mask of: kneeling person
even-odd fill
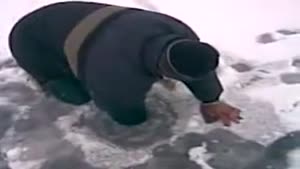
[[[92,99],[99,108],[106,110],[113,119],[124,125],[135,125],[145,122],[148,115],[144,102],[146,95],[153,83],[165,77],[172,78],[183,82],[192,92],[199,101],[203,102],[200,108],[204,118],[208,123],[220,120],[227,126],[234,122],[238,123],[240,119],[240,110],[218,100],[223,90],[215,71],[219,61],[219,52],[208,43],[200,42],[198,37],[191,28],[179,20],[167,15],[139,9],[122,7],[105,4],[89,2],[63,2],[45,6],[32,12],[20,19],[11,32],[9,41],[12,54],[20,66],[33,77],[37,80],[40,85],[59,99],[70,104],[84,104]]]

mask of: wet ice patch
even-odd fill
[[[0,82],[0,89],[1,93],[0,100],[0,136],[1,152],[6,154],[9,165],[12,169],[39,169],[40,165],[44,159],[51,158],[51,156],[58,156],[63,151],[67,154],[69,146],[63,142],[59,136],[59,131],[55,129],[51,123],[62,112],[67,114],[70,110],[67,106],[56,101],[50,98],[46,98],[41,94],[31,88],[24,72],[17,74],[8,74],[19,72],[19,68],[6,68],[0,71],[0,77],[5,80]],[[4,115],[9,113],[9,116]]]
[[[155,147],[152,152],[153,157],[147,161],[143,164],[136,166],[132,166],[125,169],[165,169],[182,168],[201,169],[199,168],[208,169],[215,169],[220,168],[225,169],[240,168],[244,168],[247,164],[251,163],[259,157],[263,151],[265,147],[257,143],[244,139],[233,133],[222,129],[218,129],[211,132],[205,134],[193,133],[186,133],[176,138],[169,144],[162,144]]]
[[[64,139],[72,143],[74,146],[79,147],[83,151],[85,160],[90,164],[95,167],[112,168],[112,169],[117,168],[124,166],[132,165],[144,160],[148,153],[144,152],[147,150],[127,151],[118,147],[105,140],[105,138],[97,137],[94,132],[83,126],[82,125],[80,129],[72,125],[77,122],[80,115],[73,114],[68,116],[60,117],[56,123],[59,128],[64,132]]]
[[[48,160],[45,162],[43,164],[40,168],[41,169],[101,169],[99,168],[95,168],[90,165],[84,161],[85,160],[81,158],[83,157],[78,157],[78,155],[76,154],[70,154],[69,156],[57,157],[53,159]]]
[[[253,40],[252,35],[260,30],[267,29],[269,22],[260,22],[259,26],[255,26],[255,31],[249,31],[246,29],[241,29],[241,25],[244,25],[249,28],[249,26],[258,24],[252,24],[251,19],[252,18],[246,19],[242,16],[240,22],[235,22],[236,17],[229,17],[234,19],[228,23],[222,31],[212,31],[212,27],[217,29],[221,28],[213,22],[206,24],[197,24],[191,16],[195,13],[181,12],[177,12],[182,10],[182,3],[171,2],[165,1],[167,2],[160,2],[158,7],[169,13],[170,12],[188,22],[193,27],[200,31],[204,30],[200,37],[205,36],[204,39],[213,40],[215,36],[217,42],[223,39],[226,47],[231,47],[236,51],[241,51],[247,55],[240,55],[243,57],[247,57],[251,59],[256,59],[257,62],[267,62],[267,60],[276,60],[279,58],[288,58],[291,56],[295,56],[295,49],[299,49],[299,43],[292,38],[286,39],[288,41],[281,41],[287,35],[295,35],[295,31],[287,29],[278,30],[277,33],[283,35],[277,36],[277,34],[267,35],[260,40],[264,43],[269,45],[259,45],[259,47],[255,47],[245,45],[245,43]],[[272,107],[269,103],[274,99],[275,111],[279,110],[282,114],[282,117],[288,117],[286,121],[292,129],[300,123],[299,121],[292,121],[298,119],[299,109],[294,107],[294,100],[276,93],[276,89],[269,92],[264,92],[264,90],[268,90],[269,84],[274,85],[272,86],[278,85],[276,80],[276,84],[272,83],[271,78],[263,76],[259,76],[259,78],[252,76],[247,84],[252,89],[265,85],[265,88],[256,91],[264,96],[257,95],[251,99],[239,96],[235,99],[230,99],[236,104],[243,108],[247,118],[245,121],[245,125],[235,126],[232,129],[238,129],[238,134],[262,142],[268,142],[277,137],[276,134],[272,135],[273,129],[283,128],[276,117],[274,117],[274,111]],[[202,127],[203,123],[200,117],[194,114],[199,114],[197,105],[197,101],[185,95],[186,97],[182,99],[175,99],[170,95],[168,96],[173,103],[173,107],[177,107],[177,111],[181,113],[180,118],[182,119],[177,121],[177,123],[188,125],[181,125],[177,126],[177,129],[183,131],[187,131],[185,127],[200,131],[205,131]],[[277,11],[277,4],[268,4],[275,8],[268,8],[272,10],[270,17],[277,19],[273,20],[261,14],[266,12],[264,7],[261,11],[259,7],[264,5],[253,5],[257,2],[251,3],[246,2],[246,8],[241,7],[240,15],[249,18],[244,13],[244,9],[249,9],[252,14],[251,17],[260,16],[261,20],[264,21],[269,20],[272,26],[284,23],[296,23],[293,18],[286,20],[287,16]],[[58,116],[56,112],[50,112],[56,115],[44,116],[36,116],[33,118],[25,119],[21,116],[16,120],[21,124],[15,125],[16,131],[23,133],[31,131],[34,128],[39,128],[40,123],[44,123],[51,126],[51,122]],[[28,84],[29,83],[20,69],[18,69],[13,66],[0,67],[1,70],[0,75],[1,86],[8,82],[20,82]],[[99,158],[96,156],[102,157],[101,154],[100,149],[94,148],[100,145],[93,142],[91,143],[90,137],[83,139],[75,137],[65,137],[76,143],[76,139],[83,142],[80,144],[88,144],[90,143],[94,146],[82,146],[85,150],[85,152],[89,152],[89,157],[90,161],[95,162]],[[222,80],[226,87],[235,83],[240,77],[236,75],[235,70],[227,68],[223,73]],[[185,8],[195,9],[194,11],[205,11],[209,13],[210,9],[209,7],[216,8],[215,2],[202,4],[209,6],[204,6],[202,10],[196,9],[200,7],[194,3],[186,4]],[[151,165],[155,167],[161,164],[171,164],[183,158],[175,156],[177,157],[173,159],[161,160],[157,159],[152,161]],[[25,163],[25,162],[16,161],[10,165],[17,169],[25,169],[35,165],[34,162]],[[22,6],[25,4],[25,8],[30,9],[34,6],[37,7],[36,3],[43,4],[49,3],[46,1],[38,1],[34,0],[32,1],[26,1]],[[220,10],[221,10],[230,15],[234,16],[237,14],[229,11],[235,11],[225,5],[232,5],[231,3],[225,2],[221,6]],[[293,98],[296,96],[292,93],[298,94],[296,88],[289,88],[289,90],[284,90],[284,94],[289,95]],[[285,5],[279,5],[280,10],[286,10],[286,5],[290,7],[297,9],[298,5],[296,4],[292,4],[284,3]],[[11,104],[11,98],[3,97],[0,96],[0,104]],[[143,2],[139,5],[151,9],[155,8],[147,1]],[[275,71],[263,70],[262,71],[273,74],[278,71],[282,71],[282,69],[278,67],[273,67]],[[78,128],[69,126],[68,132],[78,134]],[[43,132],[49,132],[51,136],[52,130],[41,130],[35,135],[44,137]],[[1,46],[0,53],[0,61],[4,57],[8,57],[7,53],[3,51]],[[114,146],[104,140],[96,140],[108,145],[107,147],[112,150]],[[13,15],[5,15],[8,16],[13,16],[7,18],[8,20],[12,19],[14,20],[18,18],[14,13]],[[207,15],[199,15],[200,19],[207,19]],[[57,104],[52,104],[45,109],[53,108]],[[50,161],[48,166],[54,166],[49,164],[56,163],[56,160]],[[216,20],[220,19],[218,15],[214,16],[210,15]],[[95,136],[95,133],[87,134],[85,133],[82,135]],[[15,2],[11,0],[10,4],[15,7]],[[6,44],[7,39],[1,36],[1,38]],[[20,96],[16,94],[9,95],[14,95],[15,100]],[[133,3],[126,1],[122,1],[122,4]],[[37,109],[38,114],[44,110],[44,109]],[[241,71],[245,72],[245,68],[237,68]],[[4,114],[3,121],[10,118],[5,116]],[[231,45],[226,46],[229,38]],[[135,153],[129,154],[124,153],[129,156],[134,156]],[[227,98],[235,97],[235,95],[229,95]],[[112,3],[120,3],[116,0],[113,0]],[[59,146],[57,147],[53,146],[57,149],[64,149]],[[270,3],[266,1],[258,1],[262,3]],[[267,102],[259,100],[262,98],[267,100]],[[275,18],[273,14],[279,14]],[[240,30],[246,30],[246,32],[240,32]],[[40,102],[41,106],[46,102]],[[44,120],[49,117],[52,120]],[[127,137],[119,137],[125,140]],[[221,143],[218,139],[215,143]],[[110,158],[104,157],[107,159],[114,161]],[[250,24],[245,23],[244,21],[250,22]],[[179,92],[184,93],[180,88]],[[243,95],[244,91],[238,94]],[[12,10],[12,14],[17,11]],[[261,110],[258,110],[260,106],[262,106]],[[0,122],[0,126],[5,123]],[[194,120],[189,121],[190,117]],[[238,23],[238,25],[234,25],[233,23]],[[265,137],[261,139],[260,135]],[[228,33],[227,30],[233,31]],[[7,26],[11,24],[3,24]],[[220,34],[216,34],[216,32],[220,32]],[[24,99],[24,95],[20,97]],[[22,101],[25,105],[26,101]],[[65,144],[61,144],[61,146],[65,146]],[[294,65],[297,65],[295,60]],[[68,161],[68,158],[63,159]],[[253,13],[254,8],[256,12]],[[22,13],[16,12],[19,14],[23,13],[24,9]],[[118,158],[120,156],[113,156]],[[124,163],[128,162],[126,159]],[[291,44],[292,40],[294,44]],[[35,124],[32,126],[29,124]],[[219,22],[224,27],[221,22]],[[97,151],[92,151],[94,149]]]
[[[1,140],[3,136],[4,136],[6,132],[13,124],[12,125],[13,121],[13,115],[18,111],[14,106],[4,105],[0,105],[0,140]]]
[[[1,97],[3,97],[7,99],[11,102],[15,104],[22,105],[29,105],[36,101],[39,97],[38,98],[37,93],[23,83],[19,82],[6,82],[5,84],[1,85],[0,84]]]
[[[84,118],[83,122],[84,126],[89,128],[99,137],[104,138],[108,141],[123,148],[129,149],[150,147],[158,143],[166,140],[173,136],[173,127],[176,126],[179,116],[175,110],[174,106],[180,104],[179,101],[183,98],[173,92],[162,87],[161,84],[155,84],[154,89],[149,92],[145,101],[148,108],[149,114],[149,118],[143,123],[139,125],[129,127],[124,125],[120,125],[109,116],[107,112],[101,110],[93,105],[89,111],[90,112],[95,112],[92,116]],[[179,96],[174,98],[174,95]]]
[[[4,83],[7,82],[18,82],[23,81],[24,83],[27,79],[26,78],[27,76],[25,72],[21,69],[17,67],[12,67],[14,68],[9,68],[1,70],[0,73],[0,82]]]
[[[266,147],[266,149],[262,155],[253,163],[250,163],[245,169],[261,168],[265,168],[267,166],[268,168],[275,169],[289,169],[289,167],[293,167],[297,166],[299,169],[298,163],[293,160],[296,158],[298,162],[299,159],[296,157],[299,155],[297,151],[299,149],[300,145],[300,135],[299,131],[294,131],[296,132],[291,132],[281,137]]]
[[[0,168],[3,169],[9,169],[7,162],[7,161],[2,153],[0,151]]]

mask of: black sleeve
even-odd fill
[[[223,88],[219,79],[217,76],[216,72],[211,72],[200,80],[197,80],[188,82],[184,82],[186,86],[187,86],[197,99],[198,99],[204,103],[214,102],[219,100],[219,98],[223,91]]]

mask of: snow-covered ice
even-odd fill
[[[95,117],[93,105],[86,105],[78,108],[58,102],[54,99],[43,95],[35,85],[29,81],[27,76],[11,59],[11,54],[8,48],[8,35],[14,23],[25,14],[39,7],[59,0],[2,0],[0,20],[0,167],[8,165],[11,169],[48,169],[74,167],[91,169],[110,168],[159,169],[168,166],[177,166],[199,169],[201,164],[203,168],[225,169],[235,167],[239,169],[265,168],[286,169],[293,169],[300,168],[299,162],[300,133],[300,49],[300,1],[296,0],[189,0],[184,1],[158,0],[92,0],[96,2],[102,2],[146,9],[166,13],[182,20],[192,27],[199,35],[202,41],[206,41],[216,46],[223,53],[219,73],[226,90],[222,97],[243,110],[244,122],[229,128],[224,128],[219,124],[205,125],[197,112],[197,102],[182,84],[178,83],[176,92],[170,92],[156,85],[149,101],[157,107],[157,112],[170,110],[170,114],[158,114],[156,118],[143,126],[132,129],[128,129],[106,123],[107,118],[103,115]],[[82,115],[87,118],[100,120],[102,124],[98,124],[91,120],[81,122]],[[189,152],[193,152],[198,159],[194,161],[186,156]],[[203,144],[208,154],[203,151],[197,154],[196,150],[203,150]],[[272,154],[279,158],[274,160]],[[285,162],[291,165],[286,167]]]

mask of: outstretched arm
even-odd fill
[[[241,120],[240,114],[240,110],[226,103],[219,100],[220,96],[223,92],[223,88],[221,83],[215,71],[213,71],[208,74],[202,78],[203,79],[188,82],[184,82],[188,88],[189,88],[196,98],[200,100],[202,103],[200,107],[200,111],[206,123],[212,123],[220,120],[226,126],[230,126],[232,122],[239,123],[239,120]]]
[[[200,100],[204,103],[210,103],[218,101],[221,94],[222,94],[223,90],[223,88],[220,81],[217,76],[215,72],[213,71],[208,74],[201,79],[188,82],[184,82],[188,88],[189,88],[196,98]]]

